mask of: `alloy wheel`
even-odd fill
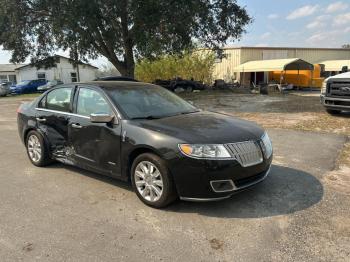
[[[38,137],[34,135],[31,135],[28,139],[27,143],[27,147],[28,151],[30,157],[33,162],[39,162],[41,158],[42,154],[42,150],[40,142]]]
[[[146,200],[150,202],[154,202],[158,201],[161,197],[163,193],[163,179],[161,174],[157,167],[152,163],[148,161],[142,161],[136,166],[134,174],[135,184],[138,191],[141,196]]]

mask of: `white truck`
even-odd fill
[[[345,73],[340,74],[327,78],[324,82],[321,91],[321,102],[326,109],[328,113],[333,114],[338,114],[342,111],[350,111],[350,71]]]

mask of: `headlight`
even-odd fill
[[[180,144],[179,146],[180,150],[184,155],[195,158],[202,158],[223,159],[227,158],[228,159],[233,158],[229,153],[225,147],[221,144]]]
[[[270,158],[272,154],[273,150],[272,144],[270,139],[267,133],[265,132],[261,139],[261,146],[266,159]]]
[[[325,81],[322,83],[321,94],[326,94],[327,85],[327,81]]]

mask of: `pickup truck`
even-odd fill
[[[326,109],[328,113],[333,114],[338,114],[342,111],[350,111],[350,72],[344,73],[327,78],[323,83],[321,91],[321,102]]]

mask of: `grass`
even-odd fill
[[[38,93],[33,93],[31,94],[27,94],[13,95],[9,95],[5,97],[0,97],[0,99],[26,99],[35,98],[39,96],[40,95],[42,94]]]

